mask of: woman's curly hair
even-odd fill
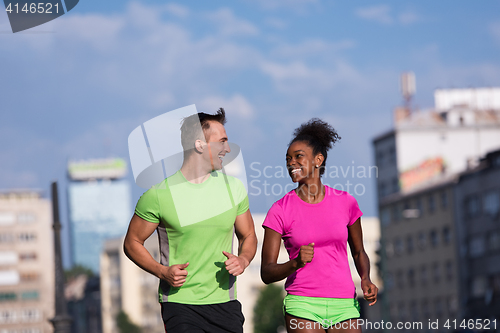
[[[319,152],[325,157],[320,167],[320,176],[324,174],[328,150],[332,148],[335,143],[341,139],[336,130],[329,124],[318,118],[312,118],[307,122],[302,124],[293,131],[294,138],[290,141],[289,146],[296,141],[302,141],[307,143],[313,150],[313,155],[316,156]]]

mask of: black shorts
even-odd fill
[[[204,305],[192,305],[169,302],[161,303],[161,310],[166,332],[171,333],[242,333],[243,329],[244,317],[241,310],[241,305],[239,301],[235,300],[224,303]]]

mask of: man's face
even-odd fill
[[[218,170],[222,169],[222,162],[226,154],[231,151],[228,142],[227,134],[223,125],[215,121],[210,121],[210,127],[207,132],[208,150],[212,170]]]

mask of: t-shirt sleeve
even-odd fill
[[[353,196],[349,195],[349,198],[351,202],[350,205],[350,219],[348,225],[349,226],[355,223],[363,214],[359,207],[359,206],[356,199]]]
[[[268,212],[264,221],[262,225],[263,227],[267,227],[277,232],[282,235],[286,234],[285,233],[285,229],[283,211],[282,206],[277,202],[275,202],[272,206]]]
[[[249,208],[249,202],[248,195],[245,194],[245,196],[243,200],[238,204],[237,215],[240,215],[246,212]]]
[[[157,193],[157,188],[151,188],[142,195],[138,201],[135,210],[135,214],[145,220],[149,222],[156,223],[160,223],[159,205]]]

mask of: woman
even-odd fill
[[[320,176],[324,173],[327,152],[340,137],[330,125],[315,117],[295,130],[294,139],[290,142],[286,156],[287,168],[292,181],[298,183],[298,187],[288,193],[271,207],[263,224],[265,232],[262,255],[261,278],[267,284],[287,278],[285,286],[287,293],[284,302],[285,319],[288,332],[361,332],[361,327],[355,324],[359,315],[359,305],[356,299],[355,287],[351,277],[347,256],[347,241],[350,246],[352,255],[361,279],[361,287],[365,298],[370,306],[376,303],[378,288],[369,280],[369,260],[363,246],[360,218],[362,214],[354,197],[346,192],[333,189],[322,184]],[[291,260],[278,265],[277,260],[281,243],[282,238]]]

